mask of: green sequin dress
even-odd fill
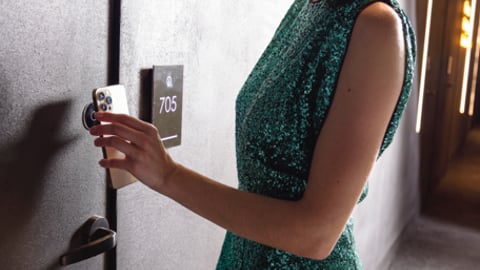
[[[237,98],[236,109],[236,140],[239,189],[286,200],[297,200],[301,198],[306,186],[315,143],[324,122],[331,103],[341,67],[356,18],[361,11],[370,4],[379,1],[365,0],[321,0],[316,3],[311,3],[307,0],[295,0],[282,21],[273,38],[245,83]],[[353,225],[350,219],[330,256],[324,260],[314,260],[296,256],[284,251],[272,248],[227,232],[216,269],[362,269],[355,247],[353,236]],[[398,125],[412,87],[415,57],[415,42],[413,30],[406,16],[397,2],[385,0],[398,14],[403,24],[406,48],[406,65],[403,89],[385,135],[380,151],[380,156],[390,143]],[[361,199],[365,197],[368,188],[365,188]]]

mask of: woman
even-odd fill
[[[397,127],[411,89],[415,52],[414,34],[403,12],[396,1],[349,0],[295,0],[279,27],[272,40],[237,97],[236,140],[239,189],[231,188],[199,174],[175,162],[164,149],[157,131],[152,125],[128,116],[103,113],[97,113],[95,118],[112,124],[93,127],[90,131],[94,136],[111,135],[115,136],[96,138],[94,145],[115,147],[127,155],[124,160],[101,160],[100,165],[107,168],[118,168],[127,170],[149,187],[175,200],[191,210],[228,230],[217,269],[362,269],[355,249],[350,216],[357,202],[365,196],[367,178],[376,160],[390,143]]]

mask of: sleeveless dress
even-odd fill
[[[236,143],[239,189],[286,200],[299,200],[305,191],[315,144],[331,104],[342,64],[356,19],[360,12],[370,4],[379,1],[367,0],[321,0],[316,3],[311,3],[307,0],[295,0],[280,24],[273,38],[246,81],[237,98],[236,105]],[[216,269],[363,269],[355,248],[353,236],[353,225],[350,219],[330,256],[324,260],[316,260],[300,257],[281,250],[272,248],[227,232]],[[399,123],[412,87],[416,47],[414,34],[408,19],[397,2],[385,0],[398,14],[403,24],[406,50],[405,76],[402,91],[381,145],[379,157],[390,143]],[[363,192],[360,201],[367,195],[367,186]]]

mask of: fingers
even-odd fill
[[[116,114],[105,112],[96,112],[95,117],[98,121],[105,122],[118,123],[133,129],[144,132],[148,132],[151,128],[152,130],[152,125],[143,121],[128,115],[124,114]]]
[[[103,124],[92,127],[89,131],[91,135],[99,136],[110,135],[118,136],[135,144],[144,140],[141,132],[139,132],[126,126],[113,123],[108,124]]]
[[[157,128],[151,124],[137,119],[128,115],[117,114],[102,112],[97,112],[94,117],[103,124],[90,128],[90,134],[99,137],[95,139],[94,144],[98,147],[109,147],[125,154],[125,158],[118,158],[114,156],[107,156],[99,162],[100,166],[107,168],[126,170],[149,186],[154,186],[158,179],[163,179],[166,172],[170,171],[173,163],[162,143]]]
[[[99,165],[105,168],[112,168],[126,170],[128,171],[130,169],[129,164],[129,162],[125,159],[103,159],[99,161]]]
[[[112,147],[123,153],[128,156],[132,156],[136,155],[137,150],[136,147],[126,141],[121,139],[117,137],[112,136],[110,137],[102,137],[96,138],[94,142],[95,146],[100,147]]]

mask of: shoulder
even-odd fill
[[[359,14],[355,24],[355,31],[371,36],[372,35],[377,35],[380,37],[395,36],[402,35],[402,24],[399,16],[393,8],[387,4],[382,2],[376,2],[369,5],[364,9]]]
[[[405,46],[403,30],[403,26],[400,17],[392,7],[382,2],[378,2],[371,4],[361,11],[356,20],[350,41],[349,48],[350,53],[363,58],[360,64],[364,65],[368,63],[375,64],[380,67],[387,67],[396,64],[402,64],[405,52]],[[353,57],[356,59],[359,57]]]
[[[350,40],[342,71],[342,79],[346,81],[351,85],[362,85],[364,90],[361,92],[364,94],[371,91],[371,95],[379,97],[379,94],[393,93],[392,92],[383,90],[388,89],[396,92],[400,91],[404,72],[405,46],[402,24],[399,16],[393,8],[386,4],[381,2],[371,4],[360,12],[356,20]]]
[[[370,24],[378,24],[381,26],[391,27],[400,26],[401,24],[399,16],[395,10],[389,5],[385,3],[381,2],[376,2],[369,5],[362,10],[358,18],[359,22]]]

